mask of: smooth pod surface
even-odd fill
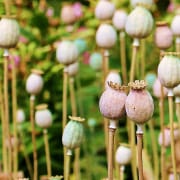
[[[133,38],[144,38],[148,36],[152,31],[153,27],[153,18],[151,14],[147,9],[143,7],[138,6],[128,15],[126,23],[125,28],[126,33]]]
[[[0,21],[0,47],[3,48],[11,48],[15,47],[19,40],[20,33],[20,29],[18,24],[16,20],[15,19],[7,18],[2,18]]]
[[[134,7],[140,4],[144,5],[145,6],[151,7],[153,4],[153,0],[130,0],[131,6]]]
[[[162,85],[166,87],[167,88],[173,88],[179,84],[180,84],[180,59],[178,57],[170,55],[167,55],[163,57],[158,66],[158,77]]]
[[[180,83],[178,86],[174,87],[173,91],[174,95],[175,96],[180,97]]]
[[[154,111],[154,105],[153,100],[150,94],[147,90],[130,90],[130,91],[127,97],[125,105],[127,116],[133,121],[137,124],[143,124],[149,120],[152,116]]]
[[[17,115],[16,119],[18,123],[21,123],[25,121],[25,114],[23,110],[24,109],[18,109],[17,111]]]
[[[103,58],[101,54],[102,53],[95,52],[93,53],[92,53],[90,57],[89,64],[91,67],[93,69],[97,71],[102,69],[102,62]]]
[[[56,56],[58,61],[63,64],[66,65],[70,64],[76,61],[78,56],[78,51],[76,46],[73,42],[69,41],[62,41],[58,46],[56,52]]]
[[[174,35],[176,36],[180,36],[180,24],[179,26],[180,22],[180,14],[177,14],[173,19],[171,24],[171,28]]]
[[[61,14],[61,20],[66,24],[71,24],[75,22],[76,20],[76,16],[73,8],[72,5],[65,5],[62,7]]]
[[[115,44],[117,39],[117,35],[115,29],[113,28],[114,27],[108,24],[101,24],[98,29],[96,33],[96,42],[99,47],[108,49],[113,47]]]
[[[79,147],[81,144],[83,140],[84,135],[84,131],[83,124],[81,122],[73,121],[75,120],[70,120],[65,127],[63,132],[62,141],[63,145],[69,149],[73,149]]]
[[[73,63],[67,66],[67,71],[69,76],[73,77],[74,76],[78,73],[79,67],[79,62],[74,62],[76,63]]]

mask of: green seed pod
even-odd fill
[[[62,142],[63,144],[66,148],[71,150],[79,147],[81,144],[83,140],[84,134],[84,130],[82,122],[84,121],[84,119],[79,117],[73,117],[69,116],[70,120],[71,119],[67,124],[64,129],[62,138]]]

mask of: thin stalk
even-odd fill
[[[17,133],[17,100],[16,83],[16,72],[15,61],[13,58],[12,63],[12,106],[13,122],[13,136],[15,139],[14,149],[13,154],[14,152],[13,161],[14,159],[13,164],[13,170],[15,178],[15,179],[17,178],[18,166],[18,150]]]
[[[31,95],[30,100],[30,120],[31,122],[32,136],[33,152],[33,180],[37,180],[38,178],[38,162],[37,155],[36,140],[35,127],[34,116],[34,112],[35,96],[33,95]]]
[[[141,127],[141,126],[138,125],[138,128],[136,132],[137,140],[137,148],[138,154],[137,152],[138,158],[138,168],[139,180],[143,180],[144,179],[143,174],[143,165],[142,154],[143,140],[143,131]]]
[[[66,162],[65,171],[64,180],[70,180],[70,158],[72,154],[71,150],[68,149],[66,154],[67,158],[66,156]]]
[[[116,126],[114,120],[110,120],[109,131],[108,130],[109,135],[108,148],[108,180],[113,180],[113,170],[114,154],[114,139],[116,128]]]
[[[120,171],[119,169],[120,175],[119,176],[119,180],[124,180],[124,174],[125,166],[121,165],[123,166],[120,166]]]
[[[4,81],[3,85],[4,89],[4,108],[5,124],[5,128],[4,126],[5,130],[4,130],[6,133],[6,142],[8,139],[9,144],[8,148],[7,157],[4,158],[7,158],[7,167],[4,167],[5,172],[10,172],[11,174],[12,168],[12,155],[11,140],[9,126],[9,108],[8,91],[8,68],[9,54],[8,50],[5,49],[4,52],[4,58],[5,56],[4,63]],[[8,158],[9,156],[9,160]]]
[[[177,37],[176,40],[176,52],[180,52],[180,37]]]
[[[125,32],[121,31],[119,35],[120,41],[120,53],[121,63],[122,71],[123,83],[126,84],[128,83],[127,76],[126,60],[126,55],[125,40]]]
[[[48,137],[48,133],[47,129],[44,129],[43,132],[44,138],[45,148],[46,158],[47,172],[48,178],[51,177],[51,173],[52,175],[51,170],[51,162],[50,153],[49,146]]]
[[[75,96],[74,83],[74,79],[72,76],[69,80],[70,97],[71,101],[72,115],[73,116],[77,116],[77,111],[76,100]],[[75,151],[74,165],[73,169],[74,168],[75,179],[76,178],[78,180],[80,179],[80,164],[79,166],[80,162],[79,163],[80,155],[80,148],[76,148]]]
[[[141,44],[141,61],[140,65],[141,69],[141,79],[144,79],[145,75],[145,60],[146,48],[145,44],[146,46],[145,39],[142,39]]]
[[[11,0],[4,0],[5,9],[7,17],[8,16],[10,16],[11,12],[10,14],[11,10]]]
[[[153,122],[151,119],[148,123],[150,131],[151,139],[152,146],[153,158],[153,162],[154,170],[155,180],[159,180],[159,163],[158,152],[157,145],[155,140],[156,138],[154,129]]]
[[[2,131],[2,159],[3,167],[3,171],[4,173],[6,168],[4,167],[7,167],[7,154],[5,142],[6,142],[6,137],[5,128],[5,124],[4,109],[4,105],[3,101],[4,102],[3,98],[2,89],[2,84],[1,84],[2,82],[0,81],[0,103],[1,115]]]
[[[175,104],[176,102],[176,115],[178,120],[179,126],[180,124],[180,97],[176,97]]]
[[[170,127],[171,144],[171,151],[172,163],[173,169],[174,179],[177,180],[177,174],[176,161],[175,152],[175,148],[174,133],[174,126],[173,119],[174,121],[173,117],[174,119],[173,114],[173,91],[174,90],[170,89],[168,91],[168,99],[169,111]]]

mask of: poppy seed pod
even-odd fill
[[[79,68],[79,62],[74,62],[76,63],[73,63],[67,66],[67,70],[68,74],[70,77],[74,77],[78,72]]]
[[[158,78],[157,78],[154,83],[153,88],[153,93],[155,97],[160,98],[161,96],[161,84]],[[165,97],[166,97],[168,93],[168,92],[167,88],[163,87],[164,98]]]
[[[147,37],[151,32],[153,28],[153,18],[151,14],[146,8],[139,6],[137,6],[128,16],[126,21],[125,30],[127,34],[133,38],[138,38],[138,39]]]
[[[102,69],[102,62],[103,58],[101,54],[102,53],[94,52],[95,53],[91,54],[89,62],[89,64],[92,68],[93,69],[97,71]]]
[[[146,74],[145,79],[146,82],[149,89],[152,89],[156,79],[156,75],[157,74],[153,73],[150,72]]]
[[[179,85],[173,88],[173,92],[175,96],[180,97],[180,83]]]
[[[113,28],[114,27],[108,24],[101,24],[98,29],[96,33],[96,42],[99,47],[107,49],[112,48],[115,44],[117,39],[117,35],[115,29]]]
[[[102,20],[106,20],[111,19],[112,15],[113,16],[115,9],[115,5],[111,2],[107,0],[99,0],[96,6],[95,11],[95,15],[97,19]]]
[[[124,10],[119,10],[115,11],[115,12],[112,20],[113,24],[117,30],[121,31],[125,29],[125,26],[128,15],[127,14]]]
[[[19,40],[20,32],[19,26],[16,20],[15,19],[3,17],[0,21],[0,32],[1,36],[0,37],[0,47],[3,48],[11,48],[15,47]]]
[[[171,30],[168,26],[167,22],[157,22],[156,25],[157,26],[155,32],[155,43],[158,48],[161,49],[161,50],[170,48],[172,44],[173,40],[173,34]]]
[[[41,104],[41,105],[36,106],[35,119],[36,124],[40,127],[45,129],[51,126],[52,124],[52,116],[51,112],[46,108],[49,107],[45,104]]]
[[[153,4],[153,0],[131,0],[130,2],[132,7],[139,6],[137,5],[142,5],[146,7],[147,5],[147,7],[151,7]]]
[[[76,46],[73,42],[69,41],[62,41],[58,46],[56,52],[56,57],[59,62],[65,65],[68,65],[76,61],[78,56],[78,51]]]
[[[180,14],[177,14],[173,19],[171,24],[171,28],[174,35],[180,37],[180,25],[179,27],[180,21]]]
[[[170,55],[165,55],[160,62],[158,66],[158,77],[162,85],[167,88],[173,88],[179,84],[180,84],[180,59],[178,57]]]
[[[122,81],[120,76],[118,70],[111,70],[108,74],[105,81],[105,89],[110,88],[111,88],[108,84],[108,82],[113,81],[111,82],[116,83],[121,85]]]
[[[73,8],[72,5],[65,5],[62,7],[61,14],[61,18],[62,22],[64,22],[66,24],[71,24],[75,22],[76,20],[76,16]]]
[[[125,92],[125,86],[120,86],[116,83],[110,82],[108,83],[110,87],[111,88],[107,88],[102,94],[99,101],[99,108],[102,115],[107,118],[111,120],[117,120],[122,118],[125,114],[125,101],[127,96]]]
[[[130,148],[129,147],[124,145],[120,145],[117,149],[116,151],[115,158],[117,163],[122,166],[122,165],[126,165],[130,163],[132,157],[132,153]]]
[[[43,80],[41,74],[42,76],[43,72],[39,70],[33,69],[32,68],[31,73],[28,77],[26,83],[26,88],[27,92],[33,95],[35,95],[39,94],[43,87]]]
[[[16,117],[17,123],[21,123],[25,121],[25,114],[23,110],[24,109],[18,109],[17,112],[17,119]]]
[[[62,142],[65,147],[70,150],[74,149],[78,147],[80,147],[81,144],[83,140],[84,134],[84,130],[83,125],[82,123],[85,119],[78,117],[73,117],[69,116],[70,120],[67,124],[64,129],[62,138]]]
[[[136,80],[135,82],[132,82],[127,85],[129,85],[131,89],[127,97],[125,104],[126,112],[128,117],[137,124],[143,124],[149,120],[152,116],[154,111],[154,105],[153,100],[149,92],[145,89],[146,85],[144,81],[140,81]]]

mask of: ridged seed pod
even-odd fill
[[[128,15],[126,23],[125,28],[126,33],[133,38],[138,38],[138,39],[147,37],[152,31],[153,27],[153,18],[151,14],[146,8],[139,6],[138,6]]]
[[[7,49],[15,47],[19,40],[20,33],[20,29],[18,24],[16,20],[12,18],[8,18],[4,17],[0,20],[0,47],[3,48],[7,48]]]
[[[76,46],[73,42],[69,41],[62,41],[58,46],[56,52],[56,56],[58,61],[61,63],[65,65],[68,65],[76,61],[78,56],[78,51]]]
[[[146,85],[144,81],[134,81],[136,82],[129,83],[129,85],[131,89],[127,97],[125,105],[126,111],[127,116],[133,121],[137,124],[141,125],[148,121],[152,116],[154,111],[154,105],[153,100],[149,92],[145,89]]]
[[[27,92],[33,95],[35,95],[39,94],[43,87],[43,80],[41,74],[42,76],[43,72],[39,70],[33,69],[32,68],[31,73],[28,77],[26,83],[26,88]]]
[[[173,88],[179,84],[180,84],[180,59],[178,57],[170,55],[165,55],[160,62],[158,66],[158,77],[162,85],[167,88]]]

